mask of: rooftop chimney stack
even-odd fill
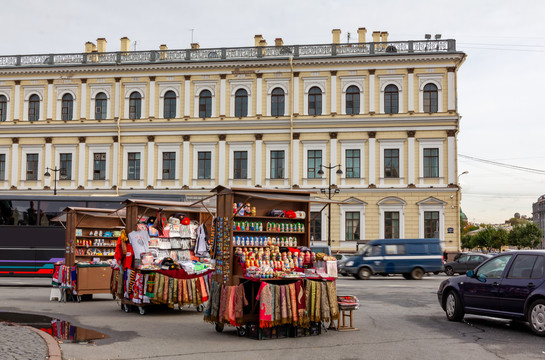
[[[128,37],[123,37],[120,39],[121,43],[121,52],[122,52],[126,53],[130,51],[130,41]]]
[[[380,42],[380,36],[381,32],[377,31],[374,31],[372,34],[373,42],[376,43]]]
[[[333,40],[333,44],[339,44],[340,42],[341,30],[339,29],[334,29],[332,30]]]
[[[199,43],[191,43],[191,49],[195,49],[194,50],[201,48],[200,47]]]
[[[259,45],[259,47],[263,47],[267,46],[267,43],[265,39],[261,39],[263,40],[260,40]]]
[[[275,46],[279,47],[283,46],[283,39],[281,38],[276,38],[275,41]]]
[[[97,41],[97,50],[99,53],[103,53],[106,52],[106,44],[107,42],[105,38],[98,38]]]
[[[166,44],[161,44],[159,48],[160,50],[160,60],[166,60],[167,56],[166,52],[167,50],[168,49]]]
[[[361,28],[358,28],[358,32],[357,30],[358,36],[358,43],[365,43],[366,41],[366,33],[367,31],[365,27]]]
[[[388,34],[389,36],[388,32],[381,32],[380,34],[381,38],[381,42],[387,42],[388,40]]]
[[[256,47],[260,46],[260,41],[264,39],[263,38],[261,34],[260,36],[259,34],[254,36],[254,46]]]
[[[96,51],[96,45],[93,43],[88,41],[88,42],[85,43],[85,53],[90,53],[94,51]]]

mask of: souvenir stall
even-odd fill
[[[126,227],[117,241],[115,252],[114,272],[110,287],[113,296],[120,300],[122,309],[127,312],[136,307],[141,315],[145,314],[147,306],[163,304],[173,308],[182,309],[183,306],[195,306],[200,312],[208,300],[210,277],[214,267],[210,259],[209,246],[214,210],[203,205],[192,206],[188,203],[129,199],[124,202],[126,214]]]
[[[310,192],[281,190],[230,188],[220,186],[215,189],[217,202],[217,216],[215,224],[214,255],[216,262],[216,272],[211,285],[210,301],[205,311],[204,320],[216,325],[216,331],[221,332],[225,325],[236,326],[239,335],[259,339],[321,334],[322,324],[329,324],[338,319],[339,313],[335,283],[336,275],[336,259],[323,254],[315,254],[310,251],[310,202],[317,202],[326,204],[332,201],[312,198]]]
[[[72,207],[67,207],[56,220],[62,222],[66,229],[65,236],[65,259],[63,263],[56,264],[52,283],[61,289],[61,299],[66,300],[67,295],[74,295],[78,302],[82,299],[91,299],[93,294],[110,293],[111,264],[114,258],[114,252],[116,241],[124,227],[124,214],[114,209],[107,209]]]

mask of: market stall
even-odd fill
[[[91,298],[93,294],[110,293],[111,264],[114,258],[114,252],[116,241],[125,225],[123,212],[112,209],[108,209],[73,207],[67,207],[56,220],[62,222],[66,229],[65,234],[65,259],[63,263],[56,264],[53,279],[54,284],[60,288],[62,293],[62,299],[66,299],[67,295],[73,295],[79,301],[83,298]]]
[[[335,284],[336,274],[336,259],[323,254],[315,254],[310,251],[310,202],[318,202],[326,204],[330,201],[312,198],[310,192],[281,190],[230,188],[220,186],[215,189],[217,202],[217,215],[214,240],[216,267],[216,272],[211,285],[210,303],[205,310],[204,320],[216,325],[216,331],[221,332],[225,325],[235,326],[240,336],[248,336],[257,339],[290,336],[315,335],[320,333],[322,323],[328,324],[339,317]]]
[[[111,293],[121,302],[121,308],[127,312],[137,307],[141,315],[146,314],[145,306],[162,304],[180,309],[184,306],[194,306],[201,311],[207,301],[210,288],[210,278],[214,267],[210,260],[209,246],[211,226],[215,210],[202,205],[192,206],[188,203],[130,199],[123,202],[126,215],[126,228],[117,241],[115,255],[114,273],[110,286]]]

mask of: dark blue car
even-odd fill
[[[545,250],[523,250],[503,253],[491,258],[472,271],[468,271],[467,274],[448,279],[442,282],[437,293],[438,299],[449,321],[461,321],[466,314],[472,314],[509,319],[524,320],[528,322],[532,331],[538,336],[545,336]]]

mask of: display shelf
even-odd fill
[[[293,232],[269,231],[260,231],[242,230],[233,230],[233,233],[254,233],[277,234],[282,234],[295,235],[305,235],[305,233],[303,232]]]
[[[113,245],[76,245],[77,248],[90,248],[94,247],[107,248],[114,248],[117,246]]]
[[[239,221],[243,219],[258,219],[277,220],[283,220],[300,221],[304,223],[305,219],[299,218],[290,218],[282,217],[264,216],[234,216],[232,221]]]
[[[97,236],[81,235],[77,235],[76,238],[82,238],[99,239],[110,239],[117,240],[117,238],[112,236],[108,237],[109,236]]]
[[[112,259],[114,255],[75,255],[78,257],[112,257]]]
[[[124,226],[78,226],[75,228],[80,229],[80,228],[85,229],[92,229],[96,230],[107,229],[116,229],[121,230],[125,228]]]

